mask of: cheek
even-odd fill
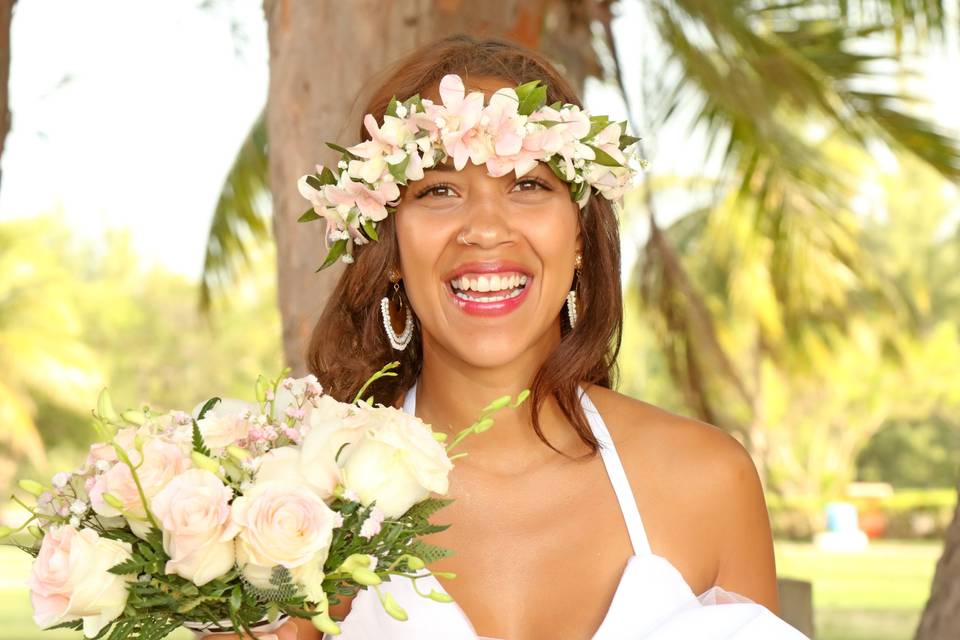
[[[396,229],[400,266],[404,281],[403,285],[414,307],[428,289],[434,286],[434,269],[445,249],[450,238],[452,222],[445,221],[442,217],[431,216],[429,221],[415,210],[405,211],[401,209],[396,214],[397,218]]]

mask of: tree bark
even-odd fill
[[[283,321],[283,342],[286,361],[297,376],[306,373],[305,352],[315,323],[343,268],[338,265],[318,274],[314,272],[324,256],[322,224],[299,224],[295,221],[308,206],[296,190],[296,180],[319,163],[331,163],[335,155],[323,145],[326,140],[352,144],[357,122],[347,120],[359,106],[353,103],[368,79],[415,46],[458,32],[511,39],[556,57],[578,87],[598,66],[590,44],[589,24],[578,21],[579,2],[568,0],[499,0],[479,3],[460,0],[352,0],[349,4],[336,0],[298,2],[291,0],[264,0],[264,8],[268,29],[270,80],[267,105],[267,135],[269,142],[269,181],[273,199],[273,221],[278,257],[278,300]]]
[[[0,0],[0,159],[5,147],[5,140],[11,128],[11,114],[9,108],[9,76],[11,57],[10,45],[12,17],[15,0]],[[2,180],[2,173],[0,173],[0,180]]]
[[[937,565],[930,596],[926,605],[914,640],[954,640],[960,636],[960,500],[951,523],[946,533],[943,553]],[[958,496],[960,496],[960,486],[958,486]]]

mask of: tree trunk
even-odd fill
[[[914,640],[954,640],[960,636],[960,500],[953,519],[946,533],[943,553],[937,565],[930,596],[925,608]],[[960,496],[960,486],[958,486],[958,496]]]
[[[0,0],[0,159],[5,147],[5,140],[11,127],[11,116],[9,108],[9,74],[11,57],[10,46],[11,27],[13,8],[16,0]]]
[[[267,107],[267,135],[269,142],[269,183],[273,198],[273,221],[278,257],[278,299],[283,322],[283,342],[286,361],[297,376],[305,373],[305,353],[314,324],[343,267],[338,265],[318,274],[314,272],[323,259],[322,224],[299,224],[295,221],[308,206],[295,189],[297,179],[316,165],[334,160],[334,154],[323,145],[326,140],[352,144],[358,122],[349,121],[356,98],[367,79],[416,46],[455,33],[508,38],[562,59],[557,59],[577,85],[582,87],[583,76],[598,68],[590,43],[589,24],[581,21],[579,3],[572,0],[499,0],[479,3],[460,0],[370,0],[297,2],[292,0],[264,0],[264,9],[268,27],[270,78]]]

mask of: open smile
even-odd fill
[[[526,297],[533,279],[532,275],[525,270],[501,263],[474,263],[461,266],[446,281],[446,289],[455,305],[462,311],[471,315],[493,316],[509,313],[516,309]]]

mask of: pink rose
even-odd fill
[[[131,557],[131,547],[128,543],[101,537],[92,529],[78,529],[68,526],[62,526],[47,533],[44,537],[28,581],[36,624],[42,628],[82,618],[85,637],[94,637],[108,624],[122,613],[127,601],[127,583],[132,577],[111,574],[107,570]]]
[[[233,493],[216,475],[206,470],[190,469],[170,481],[155,497],[152,503],[153,512],[159,521],[163,532],[163,545],[170,558],[165,567],[166,573],[175,573],[200,586],[226,573],[234,565],[235,553],[233,540],[238,530],[231,520],[230,500]]]
[[[116,451],[111,443],[96,443],[91,445],[85,467],[92,468],[96,466],[98,462],[103,461],[111,464],[117,461]],[[132,449],[137,431],[137,427],[127,427],[119,430],[113,440],[124,449]]]
[[[239,400],[225,399],[205,414],[204,418],[197,421],[197,425],[201,432],[205,445],[214,450],[220,450],[247,438],[251,425],[247,417],[256,409],[254,405]]]
[[[99,477],[90,492],[91,504],[95,512],[106,517],[121,516],[125,517],[132,531],[143,538],[151,528],[135,481],[128,466],[123,463],[117,463],[106,472]],[[138,467],[137,474],[144,493],[149,502],[170,480],[193,465],[181,446],[158,439],[151,439],[144,444],[141,452],[131,447],[126,452],[132,463]],[[103,493],[108,493],[115,497],[123,504],[119,510],[105,502]]]

